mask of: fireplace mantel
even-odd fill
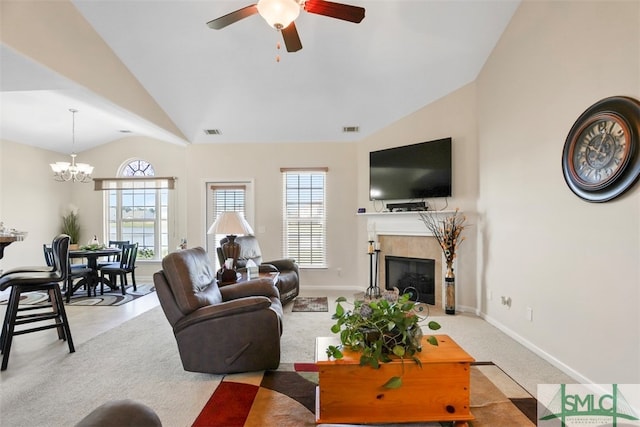
[[[365,217],[367,221],[367,230],[371,239],[377,240],[376,235],[383,235],[418,236],[433,236],[421,219],[419,213],[415,211],[409,211],[407,212],[387,212],[365,213],[356,214],[359,216]],[[431,214],[437,217],[441,216],[446,217],[454,214],[456,210],[444,210],[440,211],[427,211]]]
[[[406,212],[389,212],[361,213],[357,215],[367,220],[367,226],[368,240],[376,242],[376,247],[380,247],[382,260],[387,255],[432,259],[436,260],[436,270],[441,272],[435,276],[435,299],[437,307],[443,307],[443,290],[444,278],[446,271],[444,257],[442,251],[432,233],[420,218],[419,212],[413,211]],[[454,214],[456,210],[443,210],[439,211],[427,211],[437,218],[444,218]],[[382,288],[386,287],[384,276],[384,262],[381,262],[379,273],[381,277],[380,282]],[[426,243],[424,238],[430,238],[431,243]]]

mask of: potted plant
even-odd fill
[[[80,236],[80,225],[78,212],[78,208],[74,205],[70,205],[68,209],[68,213],[62,216],[61,233],[69,235],[70,239],[70,249],[77,249]]]
[[[348,301],[343,297],[338,298],[335,313],[332,317],[336,322],[331,329],[332,333],[339,334],[341,345],[337,346],[329,346],[326,351],[328,356],[337,359],[343,358],[342,348],[360,352],[360,366],[370,366],[376,369],[380,367],[380,363],[389,363],[394,357],[402,360],[403,372],[405,358],[411,359],[421,367],[421,362],[417,355],[422,349],[422,340],[423,336],[421,324],[427,320],[428,312],[424,313],[425,306],[409,300],[410,294],[405,294],[399,297],[397,289],[392,293],[386,292],[380,299],[364,300],[358,300],[353,303],[353,309],[346,311],[342,304]],[[394,376],[384,384],[384,388],[399,388],[402,384],[402,377]],[[430,321],[425,324],[431,330],[440,330],[440,324],[434,321]],[[438,342],[433,335],[426,339],[429,344],[437,346]]]

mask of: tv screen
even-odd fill
[[[420,199],[451,196],[452,168],[452,158],[451,137],[437,140],[370,152],[370,200]]]

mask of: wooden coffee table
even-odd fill
[[[330,345],[339,345],[338,337],[321,337],[316,339],[316,362],[319,372],[319,382],[316,392],[316,423],[340,423],[351,424],[444,421],[454,422],[458,426],[467,425],[466,421],[475,419],[470,411],[470,364],[475,360],[446,335],[435,335],[439,343],[437,347],[431,345],[423,337],[423,349],[419,356],[422,363],[421,368],[413,360],[404,360],[404,375],[401,359],[381,365],[379,369],[359,365],[360,353],[344,351],[344,359],[330,360],[325,349]],[[387,389],[381,386],[391,377],[402,375],[402,386],[396,389]]]

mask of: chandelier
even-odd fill
[[[94,168],[90,165],[85,163],[76,163],[75,142],[75,115],[78,111],[74,109],[68,109],[72,114],[72,145],[71,162],[58,162],[50,164],[52,170],[54,174],[54,179],[61,182],[65,181],[69,181],[86,183],[91,181],[91,174]]]

